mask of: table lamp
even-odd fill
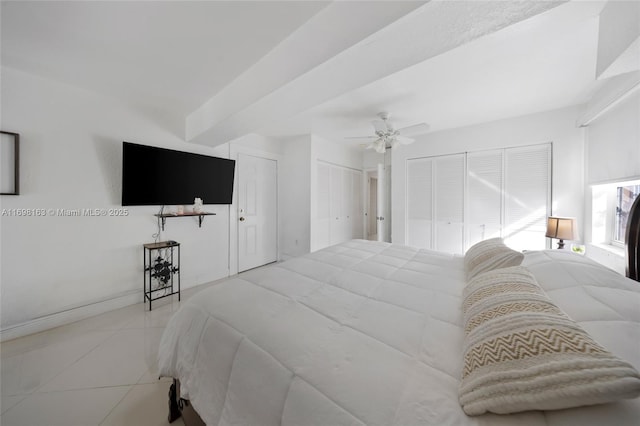
[[[564,249],[564,240],[571,240],[575,239],[577,234],[576,227],[576,219],[567,217],[554,217],[552,216],[547,218],[547,226],[546,237],[559,239],[558,245],[558,249]]]

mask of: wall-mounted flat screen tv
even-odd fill
[[[235,160],[173,150],[127,142],[123,142],[122,161],[122,206],[151,205],[186,205],[193,204],[196,197],[201,198],[204,204],[232,204]]]

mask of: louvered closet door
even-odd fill
[[[432,191],[433,175],[433,160],[429,158],[423,158],[419,159],[409,159],[406,166],[407,174],[407,198],[406,238],[407,244],[412,246],[429,249],[433,248],[432,241],[433,189]]]
[[[465,165],[465,154],[438,157],[434,161],[434,196],[435,250],[462,254],[464,245],[464,187]]]
[[[342,182],[341,193],[342,199],[341,203],[342,209],[340,217],[340,227],[339,236],[340,242],[346,241],[351,239],[352,228],[353,224],[352,213],[353,196],[352,191],[352,174],[350,169],[341,169],[342,175]]]
[[[330,245],[336,244],[342,241],[343,217],[343,188],[342,169],[335,167],[330,167],[330,231],[329,233]]]
[[[505,222],[503,232],[503,237],[509,246],[518,250],[538,250],[546,248],[546,218],[550,212],[551,144],[544,144],[519,148],[512,148],[505,150]]]
[[[325,164],[317,164],[317,209],[316,232],[316,243],[319,248],[328,246],[330,242],[329,236],[331,219],[330,210],[330,167]]]
[[[487,239],[501,236],[502,219],[503,155],[503,150],[486,151],[467,153],[467,248],[478,242]]]

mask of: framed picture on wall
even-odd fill
[[[19,195],[19,134],[11,132],[0,131],[0,195]]]

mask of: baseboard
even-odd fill
[[[135,290],[110,299],[70,309],[60,312],[48,315],[4,328],[0,330],[0,342],[2,342],[13,339],[40,332],[67,324],[127,306],[141,302],[141,291]]]

